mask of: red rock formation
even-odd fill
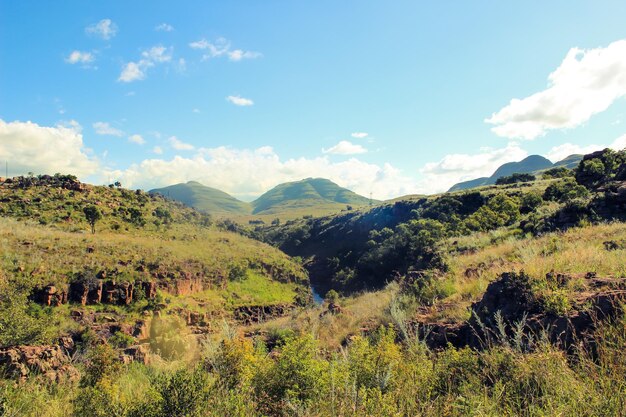
[[[0,364],[4,369],[8,377],[23,381],[30,375],[40,375],[54,382],[59,382],[69,380],[73,381],[78,380],[80,376],[77,370],[71,365],[68,353],[73,347],[73,343],[70,338],[64,338],[59,345],[33,346],[15,346],[0,350]]]

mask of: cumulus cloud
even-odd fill
[[[92,125],[96,134],[100,135],[113,136],[121,137],[124,136],[124,132],[112,126],[107,122],[96,122]]]
[[[566,143],[553,147],[545,156],[553,162],[557,162],[572,154],[587,154],[599,150],[610,148],[616,150],[621,150],[626,148],[626,134],[617,138],[610,145],[602,144],[594,144],[582,146],[570,143]]]
[[[455,184],[459,182],[492,175],[495,170],[501,165],[508,162],[519,161],[528,156],[527,152],[521,148],[515,143],[509,143],[506,147],[498,149],[484,148],[481,153],[473,154],[453,154],[447,155],[438,162],[427,163],[420,171],[422,178],[418,185],[421,192],[429,194],[445,191]]]
[[[130,82],[144,79],[146,74],[144,70],[139,63],[132,62],[128,62],[123,68],[121,73],[119,77],[118,76],[118,81],[125,82]]]
[[[132,134],[134,135],[129,136],[128,140],[133,143],[140,145],[142,145],[146,143],[144,139],[141,135],[137,134]]]
[[[358,139],[362,139],[367,137],[369,134],[365,132],[355,132],[351,134],[351,137]]]
[[[171,136],[169,139],[170,146],[174,149],[177,150],[183,150],[187,151],[195,149],[193,145],[186,143],[180,140],[175,136]]]
[[[98,168],[98,162],[89,156],[84,146],[80,126],[76,121],[71,121],[52,127],[41,126],[35,123],[18,121],[8,122],[0,119],[0,160],[9,162],[9,175],[21,175],[31,172],[42,174],[67,173],[83,177],[94,173]]]
[[[608,47],[585,50],[573,47],[557,69],[548,76],[548,88],[523,99],[512,99],[509,104],[485,121],[496,126],[492,129],[497,135],[508,138],[533,139],[555,129],[573,128],[586,122],[594,115],[604,111],[616,100],[626,95],[626,39],[611,43]]]
[[[158,31],[170,32],[174,31],[174,27],[172,25],[165,23],[161,23],[155,27],[155,30]]]
[[[282,161],[271,147],[263,147],[256,149],[235,149],[224,147],[200,149],[194,157],[188,158],[177,156],[170,160],[156,159],[147,159],[124,170],[106,172],[105,175],[118,179],[128,186],[148,189],[193,180],[222,190],[244,199],[252,199],[280,183],[299,180],[309,177],[320,177],[327,178],[362,195],[369,196],[370,191],[375,199],[384,199],[416,192],[414,181],[389,164],[377,165],[364,162],[354,158],[336,163],[331,162],[327,157],[290,159]]]
[[[340,141],[340,142],[328,149],[322,149],[323,153],[329,154],[346,155],[359,154],[366,153],[367,149],[360,145],[349,142],[350,141]]]
[[[88,26],[85,28],[85,32],[89,35],[98,37],[104,40],[108,40],[112,38],[116,35],[118,29],[116,24],[109,19],[103,19],[98,22]]]
[[[159,146],[154,146],[152,150],[153,153],[156,154],[163,154],[163,151],[161,147]]]
[[[229,60],[237,62],[246,59],[253,59],[261,57],[262,53],[251,51],[247,51],[240,49],[231,49],[231,43],[226,39],[221,37],[213,42],[207,41],[206,39],[202,39],[189,43],[190,48],[204,51],[202,58],[204,60],[226,56],[227,56]]]
[[[251,106],[254,104],[253,100],[246,98],[240,97],[242,96],[237,95],[235,96],[231,95],[226,97],[226,100],[235,105],[240,106]]]
[[[81,64],[85,65],[91,63],[95,60],[95,56],[91,53],[85,51],[73,50],[64,61],[70,64]]]
[[[142,51],[140,60],[136,62],[129,62],[125,64],[118,78],[118,81],[127,83],[145,79],[148,68],[153,67],[158,64],[168,63],[172,61],[173,51],[173,47],[165,47],[160,44],[149,49]],[[182,62],[184,67],[184,59]]]

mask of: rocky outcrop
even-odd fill
[[[536,297],[532,290],[531,278],[523,273],[505,273],[487,287],[482,299],[472,305],[472,318],[466,322],[449,323],[416,321],[410,324],[414,332],[430,347],[436,349],[445,348],[448,343],[458,347],[466,346],[481,349],[492,343],[498,343],[503,329],[508,337],[512,337],[515,325],[522,325],[526,340],[545,334],[551,341],[566,349],[573,348],[576,341],[586,340],[592,342],[591,335],[600,322],[618,315],[626,298],[626,278],[600,278],[593,274],[587,274],[576,278],[584,279],[584,288],[580,290],[572,301],[571,311],[561,315],[546,311],[540,299]],[[564,287],[573,276],[551,272],[545,278],[559,287]]]
[[[50,306],[54,307],[59,306],[68,302],[68,286],[61,286],[49,285],[41,289],[35,291],[32,296],[31,299],[45,306]]]
[[[183,278],[159,282],[159,287],[165,291],[171,294],[178,296],[191,295],[195,293],[201,292],[208,288],[207,283],[201,278],[191,277]]]
[[[0,367],[4,372],[5,376],[22,381],[31,376],[40,375],[49,380],[54,382],[58,382],[70,380],[73,381],[77,380],[81,377],[75,367],[71,364],[69,354],[74,350],[74,344],[71,338],[63,338],[58,345],[32,346],[16,346],[3,349],[0,350]]]
[[[128,364],[134,362],[144,364],[150,364],[150,348],[149,344],[142,344],[138,345],[131,346],[123,350],[122,354],[120,355],[120,359],[123,363]]]
[[[138,288],[142,290],[145,298],[152,299],[156,297],[156,282],[138,282],[134,283],[128,282],[118,282],[111,280],[107,281],[95,278],[93,279],[85,279],[71,283],[69,287],[69,301],[78,303],[82,305],[102,304],[128,305],[133,302],[134,298],[135,289]]]

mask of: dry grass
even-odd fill
[[[613,240],[618,241],[626,241],[626,223],[610,223],[569,229],[568,231],[551,233],[538,238],[531,237],[517,238],[502,230],[472,235],[455,240],[459,246],[481,248],[474,252],[469,250],[462,254],[452,253],[448,258],[450,270],[444,279],[454,284],[454,294],[441,302],[452,304],[449,308],[433,314],[432,319],[452,318],[461,319],[467,318],[467,307],[482,296],[488,284],[504,272],[517,271],[524,271],[533,277],[541,278],[551,271],[578,276],[593,272],[600,276],[626,277],[626,249],[607,251],[602,242]],[[466,276],[467,269],[477,269],[478,276]]]

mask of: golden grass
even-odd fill
[[[472,246],[480,248],[473,253],[458,254],[453,252],[447,257],[450,269],[444,278],[454,284],[455,293],[441,302],[456,303],[456,307],[435,313],[432,318],[465,318],[470,304],[481,297],[489,283],[505,272],[523,271],[533,277],[541,278],[551,271],[578,276],[593,272],[599,276],[626,277],[626,250],[607,251],[602,243],[609,240],[622,241],[626,240],[626,224],[617,222],[569,229],[568,231],[551,233],[540,237],[526,237],[519,239],[509,235],[503,230],[478,234],[456,239],[458,245],[465,247]],[[472,268],[478,269],[479,276],[466,276],[466,271]],[[490,246],[488,242],[503,240]]]

